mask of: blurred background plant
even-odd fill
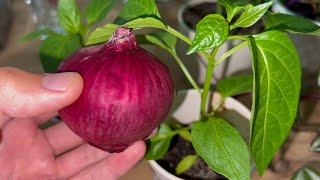
[[[320,5],[319,7],[320,0],[280,0],[284,5],[294,12],[307,18],[315,20],[320,20],[319,16],[320,14]]]
[[[307,163],[303,165],[304,166],[295,171],[291,178],[291,180],[316,180],[320,179],[320,171],[319,166],[320,162],[318,161],[310,161],[312,162],[307,162]],[[310,146],[310,151],[316,153],[320,153],[320,136],[318,135],[315,140],[314,140]]]

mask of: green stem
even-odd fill
[[[169,26],[168,25],[166,30],[165,28],[166,31],[179,38],[185,42],[190,45],[192,42],[190,39],[174,29]]]
[[[86,41],[87,41],[90,30],[90,27],[92,26],[88,25],[82,25],[82,27],[79,33],[80,39],[81,37],[81,42],[82,46],[85,46]]]
[[[224,101],[226,99],[223,97],[221,97],[216,104],[213,109],[213,113],[217,111],[220,107]]]
[[[173,133],[178,134],[178,133],[183,131],[190,130],[192,127],[193,126],[190,126],[182,128],[172,131]]]
[[[245,40],[246,42],[247,38],[246,37],[239,35],[233,35],[235,36],[231,36],[227,37],[227,42],[229,40],[233,40],[238,39]]]
[[[178,64],[188,80],[193,87],[193,88],[197,90],[199,94],[201,94],[201,90],[194,80],[190,74],[188,70],[185,66],[182,61],[178,56],[176,52],[174,52],[170,51],[171,54],[174,58]]]
[[[207,68],[205,80],[202,94],[201,95],[201,115],[200,119],[202,119],[203,115],[205,115],[207,113],[206,109],[206,105],[207,99],[211,84],[211,81],[215,65],[215,57],[220,47],[221,46],[219,46],[214,49],[213,50],[210,55],[208,59],[208,63]]]
[[[189,130],[193,127],[192,126],[188,126],[188,127],[181,128],[170,132],[165,135],[167,137],[172,137],[178,134],[183,131]],[[160,135],[161,136],[154,135],[156,136],[151,137],[156,141],[159,140],[163,138],[164,138],[164,137]]]
[[[216,65],[220,63],[224,60],[229,57],[242,48],[248,44],[246,40],[245,42],[243,42],[239,44],[230,50],[228,51],[217,59],[214,64]]]
[[[202,94],[201,95],[201,115],[207,114],[206,113],[206,104],[208,95],[210,88],[212,75],[214,70],[214,58],[210,58],[209,60],[208,58],[208,64],[206,74],[203,90]]]

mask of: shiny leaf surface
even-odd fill
[[[291,41],[285,34],[278,31],[270,31],[254,36],[250,41],[250,46],[253,56],[254,81],[252,114],[251,125],[251,152],[255,161],[258,170],[261,176],[262,175],[274,155],[278,150],[286,138],[288,134],[296,116],[300,90],[301,80],[301,69],[298,55]]]
[[[191,45],[190,46],[188,50],[187,54],[190,54],[194,52],[213,48],[222,45],[225,41],[228,35],[228,22],[221,15],[215,14],[211,14],[206,16],[197,24],[196,29],[196,33]]]
[[[239,27],[248,27],[252,25],[258,21],[265,13],[272,4],[272,2],[266,2],[268,3],[259,4],[261,5],[254,6],[245,10],[241,15],[237,21],[232,25],[232,29]]]
[[[238,131],[224,120],[219,118],[210,118],[206,121],[199,121],[195,122],[192,128],[192,143],[194,147],[197,152],[213,170],[225,176],[230,179],[241,179],[245,180],[249,179],[250,169],[249,151],[245,142]]]

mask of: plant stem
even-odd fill
[[[241,43],[236,46],[230,50],[228,51],[217,59],[214,64],[216,65],[220,63],[224,60],[229,57],[242,48],[248,44],[247,41],[245,41]]]
[[[227,37],[227,41],[228,40],[240,39],[245,41],[248,39],[246,37],[238,35],[233,35],[235,36],[231,36]]]
[[[193,87],[193,88],[197,90],[199,94],[201,94],[201,90],[194,80],[190,74],[188,70],[185,66],[182,61],[178,56],[176,52],[170,51],[171,54],[174,58],[178,64],[188,80]]]
[[[203,115],[205,115],[207,112],[206,107],[207,99],[211,84],[211,81],[213,73],[215,66],[215,57],[220,47],[219,45],[218,47],[214,48],[210,55],[208,59],[208,63],[207,68],[205,80],[202,94],[201,95],[201,115],[200,119],[202,119]]]
[[[201,115],[207,114],[206,113],[206,104],[208,95],[210,88],[212,75],[214,70],[214,58],[209,58],[208,60],[208,64],[206,74],[203,90],[202,94],[201,95]]]
[[[190,130],[192,127],[193,126],[190,126],[182,128],[172,131],[173,133],[178,134],[178,133],[183,131]]]
[[[216,104],[213,109],[213,113],[217,111],[220,107],[224,101],[226,99],[223,97],[221,97]]]
[[[165,30],[173,35],[174,35],[179,38],[185,42],[190,45],[192,42],[191,40],[179,32],[169,26],[168,25],[166,30],[165,28]]]
[[[90,30],[90,27],[92,26],[88,25],[82,25],[82,27],[79,33],[79,34],[81,41],[82,46],[85,46],[86,42],[87,41]]]

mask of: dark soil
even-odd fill
[[[193,148],[191,143],[180,137],[176,137],[176,138],[172,140],[171,146],[169,151],[167,153],[163,159],[156,161],[160,164],[159,165],[166,169],[169,173],[175,174],[175,169],[178,163],[186,156],[192,154],[196,154],[195,150]],[[193,166],[183,174],[177,176],[184,179],[193,180],[214,180],[227,179],[221,175],[217,173],[207,166],[203,159],[199,158]]]

